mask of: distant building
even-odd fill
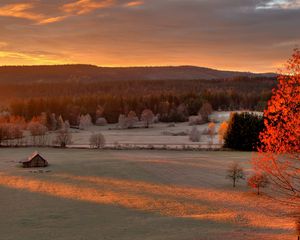
[[[26,159],[21,161],[20,163],[22,163],[23,167],[23,168],[27,168],[42,167],[47,167],[48,165],[47,159],[46,161],[38,152],[34,152],[31,156]]]

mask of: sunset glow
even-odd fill
[[[79,201],[90,202],[98,204],[107,204],[120,206],[140,211],[155,212],[167,216],[202,219],[220,222],[231,222],[237,224],[236,219],[241,215],[247,218],[240,225],[247,225],[255,227],[267,228],[281,230],[289,230],[294,226],[290,218],[281,216],[279,217],[274,216],[266,211],[259,213],[257,208],[261,209],[271,207],[269,201],[260,207],[248,197],[233,192],[229,193],[222,191],[207,189],[197,189],[172,186],[168,186],[131,181],[92,177],[86,177],[66,175],[54,175],[54,181],[44,181],[15,176],[11,176],[1,173],[0,186],[23,190],[63,198]],[[69,179],[77,181],[81,184],[88,183],[94,184],[94,187],[68,184],[63,183],[62,179]],[[245,209],[238,211],[231,209],[237,206],[243,207],[247,206],[248,210]]]
[[[0,207],[0,239],[40,239],[47,240],[102,239],[189,240],[196,239],[251,240],[255,239],[272,240],[300,239],[300,103],[300,0],[43,0],[0,0]]]
[[[3,0],[0,4],[0,23],[1,27],[0,46],[0,65],[35,65],[50,64],[83,63],[104,66],[194,65],[222,69],[261,72],[276,71],[290,53],[292,49],[299,45],[299,31],[295,31],[299,22],[300,1],[240,1],[237,5],[236,1],[219,2],[204,0],[170,1],[146,0],[142,1],[128,0],[103,0],[23,1],[19,0],[15,1]]]

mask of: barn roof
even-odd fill
[[[33,155],[31,155],[27,158],[20,161],[22,163],[30,162],[31,160],[38,156],[45,160],[45,159],[36,151],[31,154]]]

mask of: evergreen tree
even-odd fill
[[[259,134],[263,129],[264,126],[263,121],[263,117],[259,116],[259,115],[246,112],[241,113],[233,113],[231,117],[229,122],[227,131],[224,138],[225,142],[224,147],[245,151],[249,151],[256,150],[259,142]]]

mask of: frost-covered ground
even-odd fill
[[[27,156],[36,149],[27,148],[7,149],[0,149],[0,239],[11,240],[29,239],[34,240],[97,240],[102,239],[123,240],[201,240],[215,239],[230,240],[270,239],[281,240],[296,239],[293,229],[294,221],[290,216],[290,209],[264,195],[258,197],[247,188],[245,182],[240,182],[235,190],[230,181],[225,178],[227,166],[234,161],[241,163],[248,175],[251,170],[249,163],[251,153],[234,152],[152,151],[116,151],[108,150],[102,151],[83,149],[37,149],[50,162],[49,172],[36,172],[18,167],[17,161]]]
[[[85,130],[72,130],[72,136],[73,146],[88,146],[91,134],[100,132],[104,135],[107,145],[124,144],[143,144],[147,145],[156,144],[164,144],[172,146],[173,145],[178,147],[181,145],[191,146],[200,145],[204,148],[208,148],[211,141],[208,135],[202,135],[200,142],[194,143],[190,141],[188,134],[192,130],[193,126],[190,126],[188,122],[183,123],[175,123],[174,122],[175,126],[170,126],[173,124],[167,123],[160,123],[154,124],[149,128],[121,129],[116,129],[116,125],[112,124],[105,126],[100,127],[98,126],[92,126]],[[228,120],[232,112],[215,112],[209,117],[211,121],[216,122],[216,134],[213,139],[213,144],[215,144],[215,147],[219,147],[220,143],[217,133],[221,123]],[[201,132],[208,128],[208,124],[197,125],[198,130]],[[187,133],[187,136],[170,136],[170,133],[175,135],[179,133]],[[262,113],[255,112],[253,113],[260,114]]]
[[[221,123],[229,119],[231,112],[215,112],[209,117],[211,121],[215,122],[215,133],[212,143],[210,136],[207,134],[208,124],[196,125],[197,129],[205,134],[201,134],[201,138],[199,142],[192,142],[189,138],[189,134],[194,126],[190,126],[188,122],[180,123],[157,123],[153,124],[148,128],[144,128],[141,122],[138,123],[138,127],[131,129],[119,129],[117,124],[109,124],[105,126],[91,126],[83,130],[75,129],[69,129],[72,136],[72,143],[67,145],[68,147],[75,148],[90,148],[90,138],[92,134],[99,133],[103,133],[106,143],[106,147],[113,147],[120,146],[128,148],[134,148],[138,147],[149,148],[153,146],[157,149],[162,148],[175,149],[190,148],[205,149],[213,147],[214,148],[220,148],[222,144],[217,133]],[[25,131],[25,135],[20,144],[20,139],[14,140],[3,141],[2,145],[20,145],[26,146],[38,145],[39,139],[35,145],[29,132],[30,131]],[[45,145],[52,146],[58,132],[48,132],[40,145]],[[263,113],[255,112],[257,114],[261,114]]]
[[[191,126],[187,123],[176,123],[174,127],[169,127],[170,123],[158,123],[153,125],[149,128],[121,129],[115,129],[117,125],[109,125],[101,127],[95,126],[90,127],[86,130],[72,130],[72,138],[73,146],[82,146],[89,145],[89,141],[91,134],[100,132],[104,135],[107,145],[121,144],[143,144],[147,145],[156,144],[178,145],[201,144],[207,145],[209,141],[208,135],[203,135],[200,142],[196,143],[191,142],[189,139],[188,133],[191,131],[193,126]],[[174,136],[166,135],[166,132],[175,134],[184,132],[188,134],[184,136]],[[207,128],[207,124],[203,124],[196,127],[201,131]],[[214,138],[214,143],[218,145],[218,137],[216,134]],[[217,130],[220,124],[216,124],[216,128]]]

